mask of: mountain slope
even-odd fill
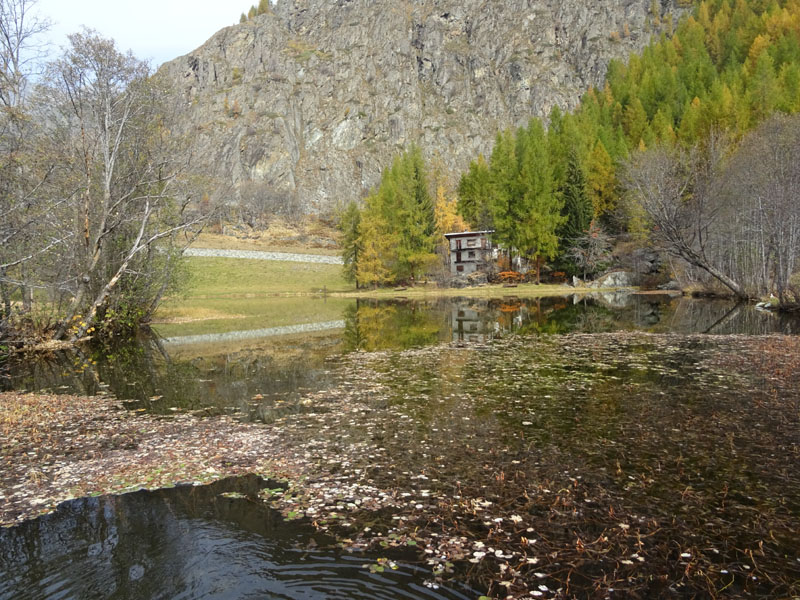
[[[570,109],[589,85],[601,84],[609,60],[641,49],[665,16],[678,10],[674,0],[562,0],[393,0],[280,0],[273,12],[222,30],[196,51],[162,66],[181,94],[181,117],[176,129],[191,136],[199,172],[212,176],[229,198],[238,198],[276,212],[325,213],[341,202],[357,198],[378,182],[381,170],[397,152],[413,141],[421,145],[429,158],[439,156],[445,168],[460,172],[477,153],[490,151],[497,130],[526,123],[532,115],[545,116],[555,104]]]

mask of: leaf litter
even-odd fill
[[[285,415],[269,425],[236,422],[227,416],[203,419],[181,413],[163,417],[123,410],[115,398],[3,394],[0,398],[3,467],[0,516],[5,525],[38,515],[70,497],[211,480],[251,472],[288,482],[287,490],[265,490],[261,497],[289,519],[303,519],[337,536],[346,549],[416,548],[432,568],[431,585],[456,572],[501,598],[595,596],[795,596],[800,594],[800,567],[796,540],[800,538],[800,438],[800,344],[795,337],[687,336],[617,333],[508,338],[477,346],[450,345],[394,352],[355,353],[336,360],[337,385],[331,390],[304,395],[305,412]]]

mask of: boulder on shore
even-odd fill
[[[636,278],[636,274],[626,271],[614,271],[601,276],[590,284],[590,287],[597,288],[631,287],[635,285]]]

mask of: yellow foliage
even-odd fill
[[[748,52],[747,66],[751,73],[754,69],[758,60],[762,53],[766,51],[771,42],[770,38],[768,34],[759,34],[754,40]]]
[[[610,156],[600,140],[598,141],[588,158],[587,165],[587,181],[589,194],[592,201],[595,218],[613,210],[616,202],[616,176],[614,166]]]
[[[435,208],[435,219],[437,231],[441,236],[447,233],[463,231],[470,229],[467,224],[457,211],[457,199],[455,195],[446,190],[444,184],[440,183],[437,187],[436,191]]]

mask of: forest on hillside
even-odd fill
[[[800,300],[796,271],[800,234],[800,204],[797,200],[800,158],[797,113],[800,108],[800,1],[712,0],[699,3],[694,13],[626,62],[611,61],[604,87],[587,91],[576,111],[564,114],[557,106],[546,119],[532,118],[527,127],[498,132],[491,157],[477,156],[455,186],[438,178],[426,199],[397,191],[399,173],[393,166],[361,210],[362,230],[354,231],[353,207],[345,221],[347,273],[363,285],[400,282],[415,270],[395,260],[393,236],[399,235],[406,218],[425,218],[427,232],[436,231],[436,205],[445,212],[445,198],[457,199],[457,216],[474,229],[495,229],[497,241],[505,248],[538,261],[556,261],[558,266],[574,273],[585,272],[583,260],[606,234],[627,233],[682,260],[684,279],[722,288],[741,299],[775,293],[785,305]],[[432,240],[420,238],[416,263],[432,262]],[[434,193],[440,196],[438,204],[430,201]],[[409,175],[417,178],[424,165]]]

